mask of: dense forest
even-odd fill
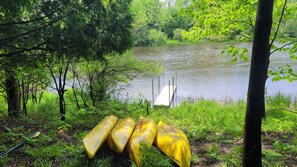
[[[292,82],[297,80],[297,72],[289,65],[281,66],[276,69],[269,67],[269,56],[277,52],[287,52],[292,61],[297,60],[297,0],[258,1],[184,0],[71,0],[17,0],[13,1],[5,0],[0,2],[0,137],[0,166],[130,166],[136,165],[124,154],[116,154],[104,146],[92,160],[88,159],[82,146],[82,138],[106,116],[113,114],[120,118],[130,117],[136,120],[141,116],[150,117],[157,121],[164,121],[182,130],[189,139],[192,153],[191,164],[197,166],[217,165],[222,166],[291,166],[296,163],[297,149],[297,130],[296,103],[291,103],[292,99],[281,94],[265,99],[265,83],[269,74],[274,81],[285,80]],[[198,44],[205,41],[214,42],[227,42],[222,54],[230,56],[233,62],[251,60],[251,67],[247,102],[243,101],[221,103],[209,100],[202,100],[197,102],[185,101],[175,108],[150,108],[150,103],[147,99],[119,100],[113,96],[137,76],[154,77],[164,71],[159,63],[137,60],[133,54],[133,47],[172,44]],[[143,149],[146,155],[141,166],[174,166],[174,162],[154,147]],[[252,57],[247,49],[231,45],[235,42],[253,42]],[[29,134],[38,131],[42,133],[36,138],[29,138]],[[25,143],[22,147],[15,149],[14,146],[21,142]]]

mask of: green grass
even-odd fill
[[[189,41],[185,41],[173,40],[167,40],[166,43],[166,45],[183,45],[196,44],[200,42]]]
[[[192,163],[201,166],[207,166],[213,164],[219,164],[222,166],[241,166],[242,142],[244,119],[246,103],[243,101],[221,103],[209,100],[200,100],[196,102],[186,101],[182,102],[179,106],[173,108],[147,109],[147,104],[140,100],[135,100],[131,102],[122,102],[115,100],[111,100],[100,106],[77,109],[72,100],[67,100],[72,98],[70,92],[66,97],[67,108],[66,121],[62,122],[59,118],[58,97],[48,92],[43,95],[42,100],[37,104],[28,103],[28,116],[24,116],[14,122],[8,122],[5,116],[0,116],[2,126],[8,127],[0,130],[0,152],[15,145],[24,137],[21,136],[28,136],[31,132],[40,131],[41,135],[36,139],[27,142],[24,146],[19,148],[0,161],[0,166],[11,165],[26,166],[29,161],[29,166],[112,166],[135,166],[129,159],[126,152],[119,154],[113,152],[105,145],[101,147],[93,160],[89,160],[86,155],[81,142],[84,136],[106,116],[113,114],[120,118],[130,117],[138,122],[140,116],[145,116],[154,119],[156,123],[162,121],[185,132],[189,140],[192,147]],[[289,157],[296,157],[297,153],[297,115],[291,112],[286,111],[286,109],[295,110],[290,103],[290,98],[279,94],[274,97],[267,98],[267,110],[266,117],[263,121],[263,141],[269,145],[269,149],[264,149],[263,154],[263,166],[282,166],[287,163],[292,161]],[[147,156],[144,160],[143,164],[152,164],[160,162],[166,166],[175,164],[168,159],[164,159],[164,154],[154,147],[145,150]]]

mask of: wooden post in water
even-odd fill
[[[163,88],[165,86],[165,82],[164,73],[163,71]]]
[[[152,106],[151,106],[153,109],[154,101],[154,83],[152,78]]]
[[[172,105],[174,108],[174,93],[175,95],[174,88],[174,77],[172,77]],[[170,100],[171,100],[171,99],[170,98]]]
[[[176,90],[175,94],[176,104],[177,106],[177,71],[176,73]]]
[[[170,106],[170,79],[169,82],[169,89],[168,87],[169,91],[169,108]]]
[[[160,76],[158,76],[158,96],[160,93]]]

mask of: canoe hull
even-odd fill
[[[131,117],[130,119],[129,117],[119,121],[117,124],[112,130],[108,137],[107,142],[110,148],[116,152],[118,153],[122,153],[132,134],[134,130],[135,126],[135,122]]]
[[[158,124],[157,129],[157,134],[154,143],[160,150],[175,161],[179,166],[184,167],[190,167],[190,165],[191,155],[189,142],[187,138],[183,132],[160,121]]]
[[[157,126],[155,122],[152,119],[146,118],[141,117],[139,123],[136,124],[135,129],[131,137],[127,146],[128,153],[131,160],[139,167],[141,166],[141,153],[140,144],[143,143],[149,145],[147,146],[151,146],[153,144],[156,134],[157,130]]]
[[[93,158],[100,147],[104,142],[108,136],[114,126],[116,125],[117,121],[117,117],[116,117],[112,115],[106,117],[84,137],[83,141],[83,145],[86,152],[89,158]]]

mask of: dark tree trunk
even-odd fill
[[[31,94],[33,104],[37,104],[38,100],[37,102],[37,93],[38,87],[36,84],[35,86],[33,82],[32,84],[32,88],[31,91],[32,89]]]
[[[73,80],[72,89],[75,100],[76,105],[79,110],[81,108],[79,103],[78,100],[77,95],[75,89],[75,78],[73,78]]]
[[[58,93],[59,95],[59,104],[61,120],[63,121],[67,118],[65,117],[66,111],[66,105],[64,97],[64,91],[62,91]]]
[[[268,67],[269,63],[270,45],[269,45],[272,22],[273,5],[274,1],[272,0],[259,0],[257,15],[256,20],[254,38],[253,43],[251,64],[250,73],[248,92],[246,114],[245,118],[244,143],[243,166],[250,167],[257,167],[262,166],[262,158],[261,151],[262,153],[261,142],[261,128],[262,118],[265,114],[265,83],[268,76],[267,75]]]
[[[5,87],[7,96],[8,110],[8,114],[11,119],[19,117],[20,109],[20,99],[19,88],[17,80],[13,74],[12,72],[8,72],[7,75],[7,77],[5,83]]]

